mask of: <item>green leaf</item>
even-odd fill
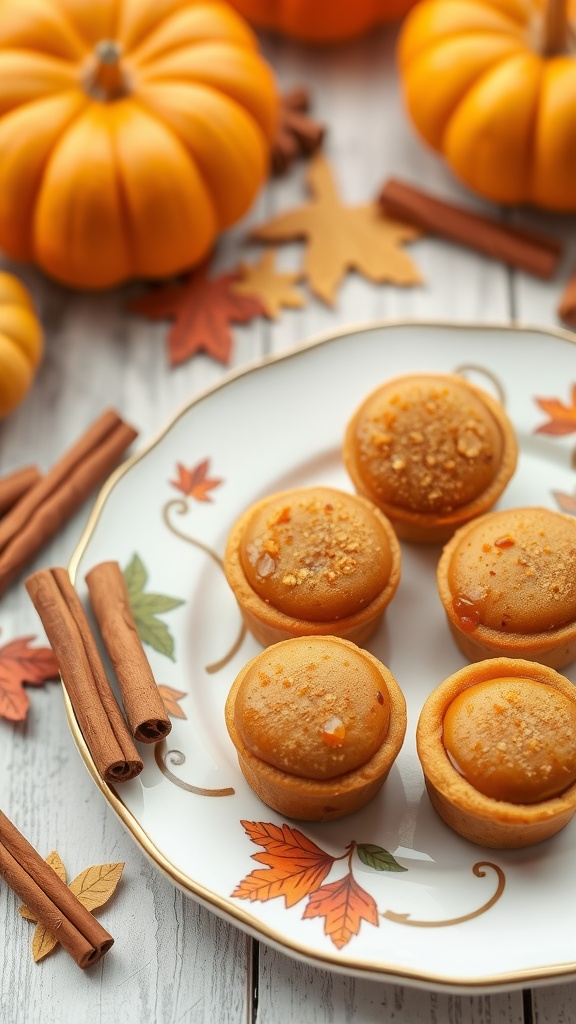
[[[131,607],[140,641],[174,661],[174,640],[167,625],[156,616],[180,606],[185,603],[182,599],[154,593],[145,593],[144,589],[148,579],[148,574],[144,564],[136,553],[127,567],[123,571]]]
[[[402,872],[409,870],[400,865],[390,853],[378,845],[370,844],[358,844],[356,848],[360,860],[366,865],[378,871]]]

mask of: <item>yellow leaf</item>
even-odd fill
[[[42,924],[38,923],[34,932],[32,943],[32,950],[34,962],[38,962],[45,958],[56,946],[58,942],[57,938]]]
[[[124,863],[113,863],[93,866],[88,868],[76,877],[69,885],[70,890],[74,893],[85,908],[91,911],[104,905],[113,894],[120,879],[124,865]]]
[[[66,869],[57,851],[52,851],[45,859],[45,861],[56,873],[63,882],[66,883],[67,879]],[[28,920],[36,922],[36,917],[24,906],[22,906],[18,909],[21,916]]]

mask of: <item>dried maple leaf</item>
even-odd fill
[[[105,904],[113,894],[118,884],[124,867],[124,863],[111,863],[89,867],[82,872],[69,884],[69,888],[87,910],[91,913]],[[58,938],[41,923],[37,922],[32,942],[33,961],[38,962],[46,957],[58,944]],[[67,879],[65,867],[57,851],[52,851],[45,860],[65,883]],[[24,906],[20,906],[20,914],[28,920],[36,922],[36,917]]]
[[[276,256],[276,250],[270,250],[264,253],[259,263],[251,265],[244,263],[240,263],[238,268],[239,278],[232,286],[233,290],[239,294],[256,296],[268,318],[275,319],[279,316],[282,307],[299,308],[305,305],[305,300],[302,294],[293,288],[294,283],[302,279],[302,272],[280,272],[275,268]]]
[[[186,719],[186,715],[177,702],[187,695],[185,691],[179,691],[163,684],[159,684],[158,689],[162,698],[167,713],[172,717]]]
[[[170,481],[171,485],[189,497],[201,502],[211,502],[212,499],[208,492],[223,483],[222,479],[208,477],[210,459],[205,459],[190,470],[181,463],[177,463],[178,479]]]
[[[226,365],[230,360],[233,340],[230,328],[231,323],[247,323],[264,312],[261,304],[256,298],[240,295],[234,292],[231,285],[239,278],[236,272],[225,273],[211,279],[207,278],[207,268],[203,266],[187,278],[183,283],[158,287],[131,302],[128,308],[154,320],[174,319],[174,324],[167,337],[170,364],[174,366],[186,361],[199,352],[205,352]]]
[[[561,511],[576,517],[576,496],[557,491],[553,491],[552,493]]]
[[[553,398],[547,399],[535,397],[535,402],[549,417],[549,421],[536,428],[535,433],[543,433],[555,436],[561,436],[576,432],[576,384],[573,384],[571,395],[571,405],[565,405],[558,399]]]
[[[327,304],[333,304],[336,290],[348,270],[354,269],[372,281],[406,285],[420,282],[421,278],[412,261],[400,247],[400,243],[414,240],[422,234],[419,229],[384,216],[375,202],[357,206],[345,206],[338,197],[330,165],[320,154],[310,164],[307,180],[314,199],[310,203],[279,215],[254,230],[252,237],[261,241],[279,242],[305,239],[308,243],[304,264],[305,271],[311,290]]]
[[[256,869],[247,876],[231,894],[236,897],[253,901],[266,901],[280,896],[284,897],[286,907],[291,907],[317,888],[332,869],[334,859],[300,832],[284,824],[281,828],[271,823],[241,821],[246,833],[255,844],[265,847],[266,852],[254,854],[253,859],[268,866],[263,869]]]
[[[29,705],[29,700],[23,685],[41,685],[48,680],[58,678],[59,672],[58,665],[51,649],[44,647],[32,648],[28,645],[36,638],[32,636],[26,636],[14,640],[0,648],[0,717],[14,721],[24,721]]]
[[[340,950],[359,932],[363,919],[377,927],[379,923],[377,906],[372,896],[359,886],[352,874],[348,873],[342,878],[336,881],[322,886],[310,894],[302,919],[325,917],[325,933]]]

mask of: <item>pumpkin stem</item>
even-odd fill
[[[105,102],[117,99],[127,94],[129,90],[127,77],[121,61],[122,47],[119,42],[112,40],[101,40],[96,45],[84,73],[83,82],[86,92],[94,98]]]
[[[568,13],[568,0],[547,0],[544,17],[543,34],[543,53],[548,56],[565,52],[567,47]]]

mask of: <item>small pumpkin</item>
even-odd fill
[[[22,400],[30,388],[43,353],[43,332],[37,317],[32,299],[27,289],[13,274],[0,271],[0,418],[7,416]]]
[[[103,288],[133,277],[162,278],[196,264],[206,256],[218,233],[244,215],[268,174],[269,148],[275,127],[277,96],[272,72],[258,53],[256,37],[241,17],[226,4],[204,0],[120,0],[3,0],[0,21],[0,248],[15,259],[36,261],[48,274],[74,287]]]
[[[527,0],[423,0],[408,14],[399,38],[398,57],[406,105],[414,125],[424,140],[443,155],[459,179],[483,196],[500,204],[528,203],[552,211],[575,211],[576,203],[576,53],[567,28],[568,20],[564,0],[551,0],[546,9]]]
[[[316,43],[335,43],[358,36],[382,23],[396,20],[403,16],[415,0],[231,0],[234,7],[255,26],[280,32],[302,41]]]

